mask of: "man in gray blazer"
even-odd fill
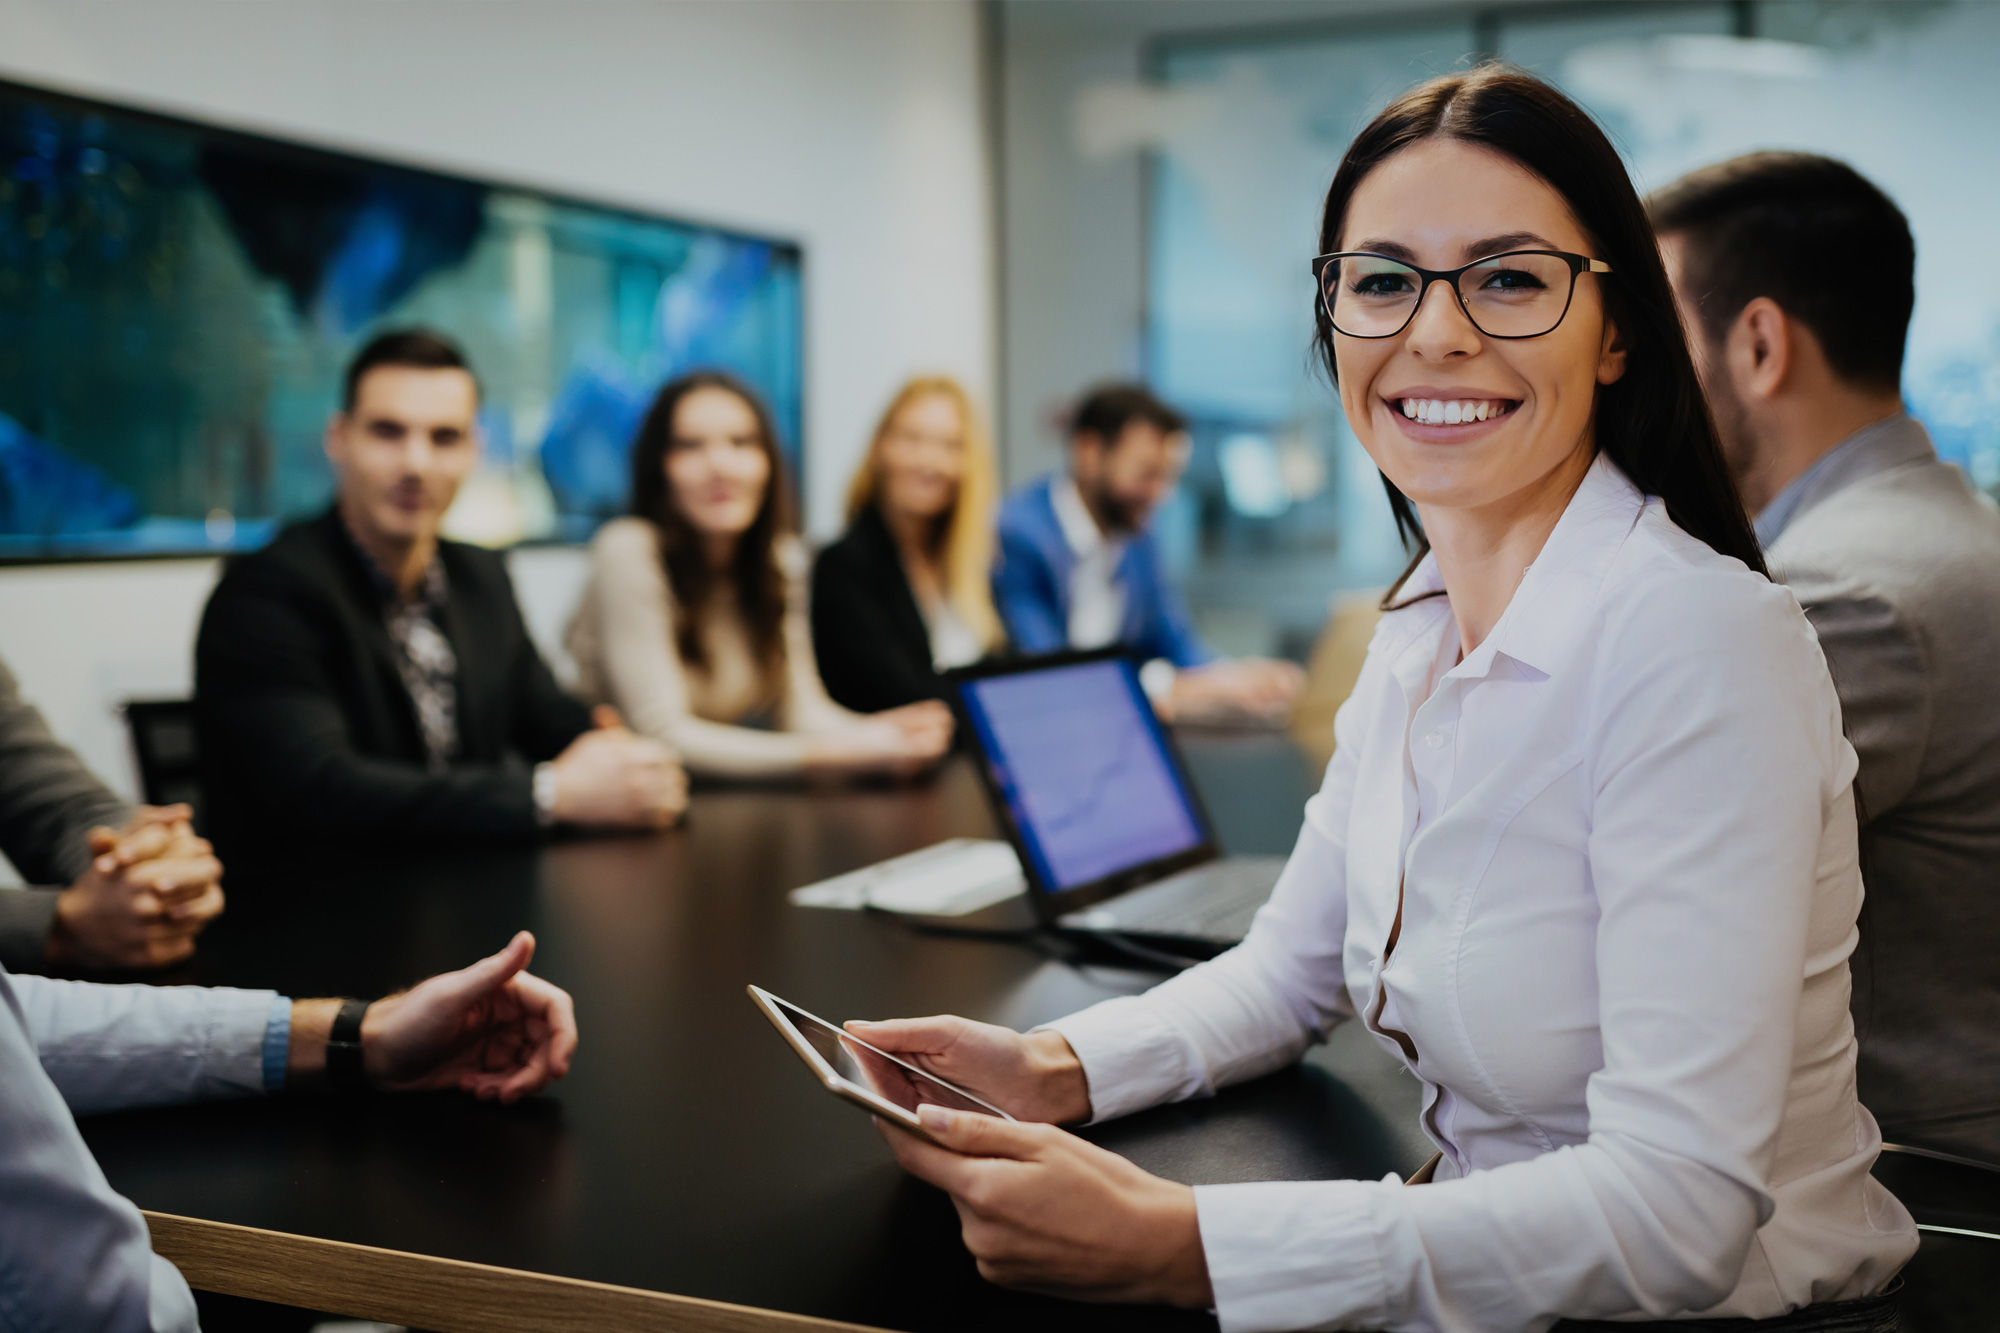
[[[53,736],[38,710],[22,698],[13,674],[0,662],[0,849],[30,884],[59,887],[0,890],[0,965],[16,972],[39,972],[54,967],[101,970],[161,967],[184,958],[193,950],[195,937],[223,907],[219,867],[206,841],[193,835],[186,806],[132,808],[102,784],[72,751]]]
[[[1884,194],[1842,162],[1800,153],[1757,153],[1698,171],[1656,193],[1649,202],[1730,468],[1777,577],[1791,586],[1818,632],[1860,762],[1857,789],[1867,896],[1853,968],[1859,1091],[1888,1139],[2000,1162],[2000,696],[2000,511],[1936,454],[1922,425],[1905,411],[1900,394],[1902,353],[1914,301],[1914,245],[1904,216]]]

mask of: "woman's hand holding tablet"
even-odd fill
[[[1055,1126],[994,1119],[927,1104],[919,1108],[924,1137],[881,1130],[902,1168],[951,1195],[980,1274],[990,1281],[1088,1301],[1169,1304],[1198,1309],[1214,1304],[1192,1188],[1148,1173],[1126,1159]]]
[[[785,1040],[830,1091],[913,1134],[928,1138],[929,1132],[917,1115],[919,1106],[930,1105],[1010,1120],[1007,1112],[868,1043],[758,987],[749,986],[748,994]]]
[[[878,1049],[975,1094],[1019,1120],[1063,1124],[1088,1121],[1092,1110],[1081,1064],[1063,1035],[1052,1030],[1021,1034],[1008,1028],[948,1015],[877,1022],[849,1021],[844,1030]]]
[[[1025,1034],[952,1016],[847,1024],[844,1031],[753,985],[749,995],[830,1092],[873,1112],[902,1168],[951,1194],[980,1271],[987,1279],[1087,1300],[1168,1303],[1199,1308],[1212,1303],[1193,1192],[1050,1124],[1022,1121],[1082,1121],[1091,1114],[1087,1085],[1077,1056],[1058,1032]]]

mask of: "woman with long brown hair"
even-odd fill
[[[1336,720],[1337,748],[1282,878],[1241,946],[1140,996],[1114,999],[1028,1034],[951,1017],[853,1025],[855,1034],[974,1092],[1018,1121],[923,1107],[931,1143],[885,1128],[904,1167],[951,1192],[980,1270],[995,1280],[1094,1299],[1214,1306],[1224,1329],[1599,1330],[1765,1328],[1793,1333],[1894,1333],[1894,1278],[1918,1243],[1912,1218],[1871,1176],[1880,1132],[1857,1098],[1848,966],[1862,894],[1852,785],[1857,765],[1813,630],[1789,592],[1772,584],[1727,476],[1650,226],[1615,150],[1586,113],[1552,87],[1515,69],[1489,67],[1424,83],[1387,107],[1351,145],[1328,191],[1313,271],[1319,343],[1351,429],[1377,465],[1419,554],[1389,599],[1356,688]],[[1409,1179],[1179,1185],[1056,1128],[1211,1092],[1291,1063],[1339,1022],[1355,1023],[1422,1088],[1421,1127],[1437,1154]]]
[[[812,623],[815,651],[828,692],[844,706],[868,712],[944,695],[939,672],[976,661],[997,648],[1004,638],[990,593],[996,477],[989,442],[967,391],[953,378],[934,376],[912,379],[900,389],[884,412],[848,491],[848,532],[819,555],[813,574]]]
[[[704,372],[682,377],[664,386],[639,431],[632,454],[632,515],[606,523],[592,543],[590,580],[567,637],[586,698],[616,706],[632,728],[674,747],[692,772],[743,777],[817,771],[914,772],[946,751],[952,728],[949,713],[935,701],[863,717],[829,700],[816,670],[806,623],[806,557],[793,531],[782,458],[768,413],[751,390],[727,374]]]

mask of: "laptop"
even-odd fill
[[[1279,877],[1283,857],[1223,857],[1178,750],[1140,685],[1137,660],[1113,648],[980,666],[950,673],[965,728],[996,813],[1020,860],[1030,904],[1041,922],[1057,929],[1149,941],[1186,953],[1214,954],[1239,942]]]

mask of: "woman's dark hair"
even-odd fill
[[[1380,163],[1418,142],[1439,136],[1489,148],[1528,169],[1562,196],[1611,273],[1598,279],[1606,307],[1628,347],[1625,374],[1614,384],[1599,386],[1595,418],[1596,444],[1644,494],[1661,497],[1672,520],[1688,534],[1761,573],[1767,572],[1754,532],[1725,468],[1715,427],[1694,367],[1648,216],[1614,147],[1589,115],[1556,88],[1516,68],[1492,64],[1425,82],[1394,101],[1356,136],[1334,177],[1326,197],[1319,251],[1338,251],[1350,201],[1364,178]],[[1383,601],[1386,610],[1429,548],[1412,503],[1384,476],[1399,532],[1416,554]],[[1315,346],[1336,381],[1335,335],[1322,301],[1315,297]]]
[[[675,637],[681,661],[698,668],[708,665],[698,621],[714,587],[715,572],[709,566],[700,534],[675,505],[664,463],[674,443],[673,426],[678,407],[687,396],[702,389],[719,389],[738,397],[756,420],[759,443],[771,468],[764,499],[753,522],[739,539],[729,575],[750,637],[753,654],[774,692],[784,664],[785,576],[776,559],[776,540],[794,528],[786,469],[769,412],[753,390],[732,375],[717,371],[698,371],[670,381],[660,391],[637,433],[632,452],[631,513],[650,520],[657,531],[664,566],[677,606]]]

